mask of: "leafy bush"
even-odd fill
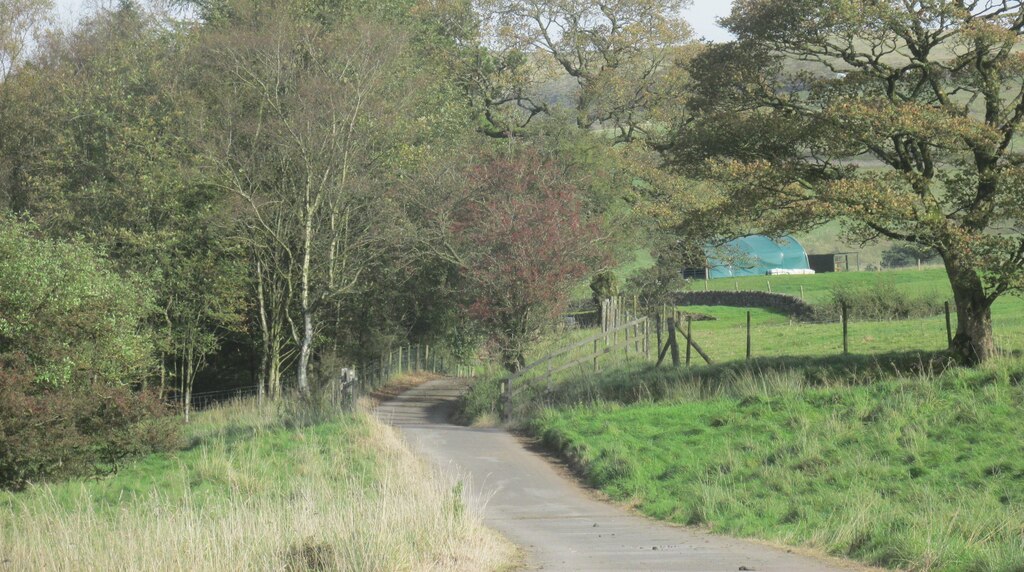
[[[665,304],[673,304],[675,292],[685,288],[686,283],[679,269],[681,265],[674,264],[672,260],[659,259],[658,264],[652,267],[636,271],[627,281],[626,291],[631,295],[635,295],[641,307],[645,309],[652,309]]]
[[[490,376],[479,379],[460,399],[454,415],[454,420],[459,424],[469,425],[486,416],[496,416],[500,413],[501,391],[500,383],[504,376]]]
[[[153,311],[149,293],[144,287],[120,277],[96,251],[82,243],[63,243],[33,238],[34,226],[9,218],[0,218],[0,355],[16,351],[25,356],[38,381],[55,387],[75,383],[127,383],[137,381],[150,372],[154,362],[153,343],[142,324]]]
[[[612,270],[605,270],[594,275],[589,285],[592,293],[592,299],[595,304],[599,305],[605,300],[618,295],[620,288],[618,276]]]
[[[133,457],[180,447],[182,440],[178,423],[153,392],[135,393],[125,386],[106,384],[52,386],[35,382],[34,372],[23,355],[15,354],[0,359],[0,488],[19,489],[32,482],[116,471],[120,463]]]
[[[891,281],[879,280],[875,285],[853,286],[839,284],[832,289],[832,299],[826,303],[815,305],[816,318],[831,321],[840,319],[843,305],[847,306],[850,319],[869,320],[899,320],[935,316],[943,311],[943,305],[938,296],[926,294],[913,295],[897,289]]]

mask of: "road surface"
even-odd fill
[[[551,570],[610,570],[739,571],[744,570],[794,572],[856,570],[855,566],[826,562],[773,547],[656,522],[600,500],[539,453],[526,449],[518,438],[499,429],[461,427],[448,423],[449,415],[465,385],[453,379],[439,379],[425,383],[381,404],[375,413],[380,419],[399,428],[415,450],[444,469],[455,471],[476,498],[483,499],[484,522],[526,549],[526,569]]]

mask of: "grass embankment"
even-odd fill
[[[436,473],[415,457],[391,430],[365,414],[332,416],[324,422],[296,408],[242,403],[198,414],[188,428],[193,446],[174,455],[151,455],[110,478],[33,487],[23,493],[0,493],[0,543],[3,567],[19,570],[471,570],[507,568],[514,559],[514,547],[483,526],[463,495],[461,484]]]
[[[1024,571],[1024,424],[1024,367],[1018,362],[991,365],[981,370],[950,370],[934,379],[918,376],[880,380],[869,386],[806,388],[804,383],[773,372],[762,376],[753,370],[732,388],[721,386],[708,399],[693,390],[666,402],[649,402],[626,406],[611,403],[546,410],[527,424],[549,446],[573,460],[587,480],[616,499],[630,503],[646,514],[680,523],[705,526],[719,532],[809,546],[877,565],[923,570]]]
[[[1006,356],[977,370],[951,368],[943,355],[946,328],[942,316],[894,321],[855,321],[850,324],[850,355],[842,356],[839,324],[801,324],[772,311],[753,309],[754,361],[744,361],[746,309],[723,307],[685,308],[714,316],[716,320],[693,322],[694,336],[719,363],[679,369],[639,361],[607,360],[598,374],[583,368],[564,372],[519,423],[571,460],[589,483],[655,517],[732,534],[806,546],[877,565],[918,570],[1024,572],[1024,406],[1024,362],[1011,357],[1024,348],[1024,301],[1006,296],[993,309],[996,337]],[[828,302],[836,288],[869,288],[879,280],[878,273],[772,277],[773,291],[804,288],[805,297],[814,304]],[[949,289],[941,270],[884,273],[886,288],[944,299]],[[476,386],[465,401],[467,418],[486,410],[497,396],[496,387],[486,384]],[[766,289],[765,277],[739,279],[740,289]],[[735,287],[732,279],[718,284]]]

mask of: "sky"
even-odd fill
[[[714,41],[725,41],[731,38],[729,34],[715,23],[715,18],[727,15],[730,9],[732,0],[692,0],[692,6],[684,11],[684,16],[693,28],[696,37]],[[57,13],[64,22],[71,22],[76,21],[83,11],[83,6],[94,4],[97,0],[56,0]]]
[[[715,18],[727,16],[731,8],[732,0],[693,0],[690,8],[684,11],[684,17],[692,27],[697,38],[703,38],[713,41],[726,41],[732,38],[728,32],[716,25]]]

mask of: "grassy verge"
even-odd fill
[[[413,456],[392,430],[364,414],[310,418],[297,408],[240,403],[199,414],[189,429],[193,446],[177,454],[149,456],[108,479],[32,487],[24,493],[0,493],[0,544],[4,566],[18,570],[452,570],[503,569],[513,563],[514,547],[481,525],[478,517],[465,501],[460,484],[435,472]]]
[[[1009,360],[978,370],[951,369],[934,378],[927,376],[890,377],[867,386],[833,386],[812,388],[783,374],[752,371],[711,393],[691,392],[682,399],[629,405],[609,404],[548,409],[528,422],[531,431],[541,436],[547,445],[573,460],[591,484],[651,516],[731,534],[804,545],[883,566],[925,570],[1024,571],[1024,393],[1024,365]]]

